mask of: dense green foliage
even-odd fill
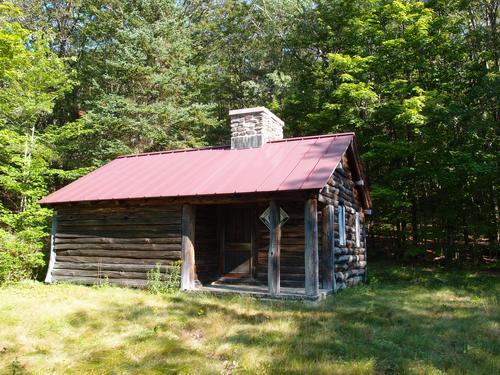
[[[287,136],[307,135],[343,131],[356,131],[368,173],[375,214],[370,230],[372,249],[387,249],[387,254],[402,258],[418,256],[429,249],[449,260],[457,259],[479,262],[484,254],[497,255],[499,236],[498,170],[499,74],[498,0],[383,0],[257,0],[253,1],[219,0],[110,0],[15,0],[17,8],[8,3],[0,4],[0,230],[36,251],[47,233],[49,212],[35,204],[40,197],[121,154],[228,142],[228,109],[264,104],[285,120]]]
[[[342,2],[322,2],[315,13],[322,37],[317,41],[321,59],[301,83],[315,94],[304,97],[297,96],[289,111],[298,107],[310,109],[298,123],[306,132],[309,126],[320,132],[346,130],[355,130],[360,139],[371,182],[377,225],[371,233],[390,234],[394,237],[393,250],[410,250],[402,256],[424,250],[427,241],[434,241],[450,259],[457,250],[458,239],[463,243],[463,256],[484,235],[494,244],[498,239],[498,127],[499,119],[498,96],[499,82],[498,36],[496,22],[499,2],[491,1],[450,2],[446,1],[364,1]],[[413,247],[406,243],[411,237]]]
[[[43,31],[29,31],[15,20],[21,15],[20,11],[9,3],[2,3],[0,7],[0,191],[0,283],[4,281],[13,281],[30,276],[35,268],[43,264],[43,256],[40,252],[46,232],[47,219],[50,215],[50,211],[39,207],[35,201],[48,192],[47,185],[51,168],[50,164],[54,151],[43,142],[46,128],[45,119],[53,110],[54,102],[70,89],[71,85],[64,63],[49,47],[49,35]]]

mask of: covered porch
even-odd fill
[[[294,287],[281,287],[279,295],[270,293],[268,286],[263,284],[252,285],[244,284],[225,284],[211,283],[213,284],[201,285],[196,286],[193,292],[207,293],[212,294],[229,294],[268,299],[291,300],[304,300],[319,301],[325,299],[327,295],[333,293],[333,290],[319,289],[318,295],[312,296],[307,295],[304,288]]]
[[[321,300],[334,290],[333,267],[333,236],[329,236],[328,226],[333,229],[333,212],[327,204],[319,213],[317,196],[309,194],[300,194],[300,196],[261,199],[250,201],[240,199],[232,201],[184,204],[182,208],[182,279],[181,288],[186,291],[227,294],[228,293],[275,299],[296,299]],[[267,220],[266,224],[259,218],[267,209]],[[288,218],[283,221],[283,211]]]

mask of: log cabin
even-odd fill
[[[234,291],[279,298],[292,297],[319,299],[330,293],[366,280],[367,266],[365,216],[371,214],[371,202],[358,152],[355,133],[335,134],[283,139],[283,121],[265,107],[230,110],[231,128],[231,146],[179,150],[122,156],[43,198],[40,203],[54,209],[50,258],[46,282],[71,282],[92,284],[106,278],[110,283],[134,287],[147,287],[147,271],[158,265],[166,273],[175,261],[181,260],[181,286],[182,290]]]

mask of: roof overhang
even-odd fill
[[[338,134],[288,139],[270,142],[257,149],[233,150],[218,147],[212,148],[169,151],[120,157],[75,181],[42,199],[39,203],[46,206],[54,206],[79,202],[124,201],[154,199],[169,200],[173,202],[190,201],[216,201],[242,199],[265,199],[270,196],[277,197],[298,193],[303,194],[318,193],[323,187],[346,151],[350,153],[349,158],[353,163],[354,176],[358,180],[365,180],[363,168],[358,157],[354,133]],[[359,186],[365,209],[371,207],[370,197],[365,185]]]

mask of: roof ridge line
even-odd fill
[[[217,146],[210,146],[194,148],[177,149],[152,152],[132,154],[121,155],[116,157],[115,159],[128,158],[132,158],[136,157],[157,155],[178,153],[199,151],[206,150],[229,149],[230,145],[221,145]],[[292,141],[304,140],[318,138],[336,137],[341,136],[352,135],[356,134],[353,132],[347,132],[343,133],[338,133],[321,135],[317,135],[300,137],[286,138],[278,140],[269,141],[266,143],[276,143]]]
[[[278,140],[269,141],[266,143],[277,143],[291,141],[304,140],[318,138],[338,137],[341,136],[355,135],[355,132],[347,132],[343,133],[336,133],[332,134],[316,135],[299,137],[287,138],[280,139]]]
[[[227,145],[222,145],[220,146],[210,146],[194,148],[176,149],[172,150],[168,150],[153,152],[144,153],[130,154],[118,156],[114,159],[127,158],[131,158],[136,157],[156,155],[167,154],[187,152],[191,152],[204,150],[221,149],[225,149],[231,146]]]

